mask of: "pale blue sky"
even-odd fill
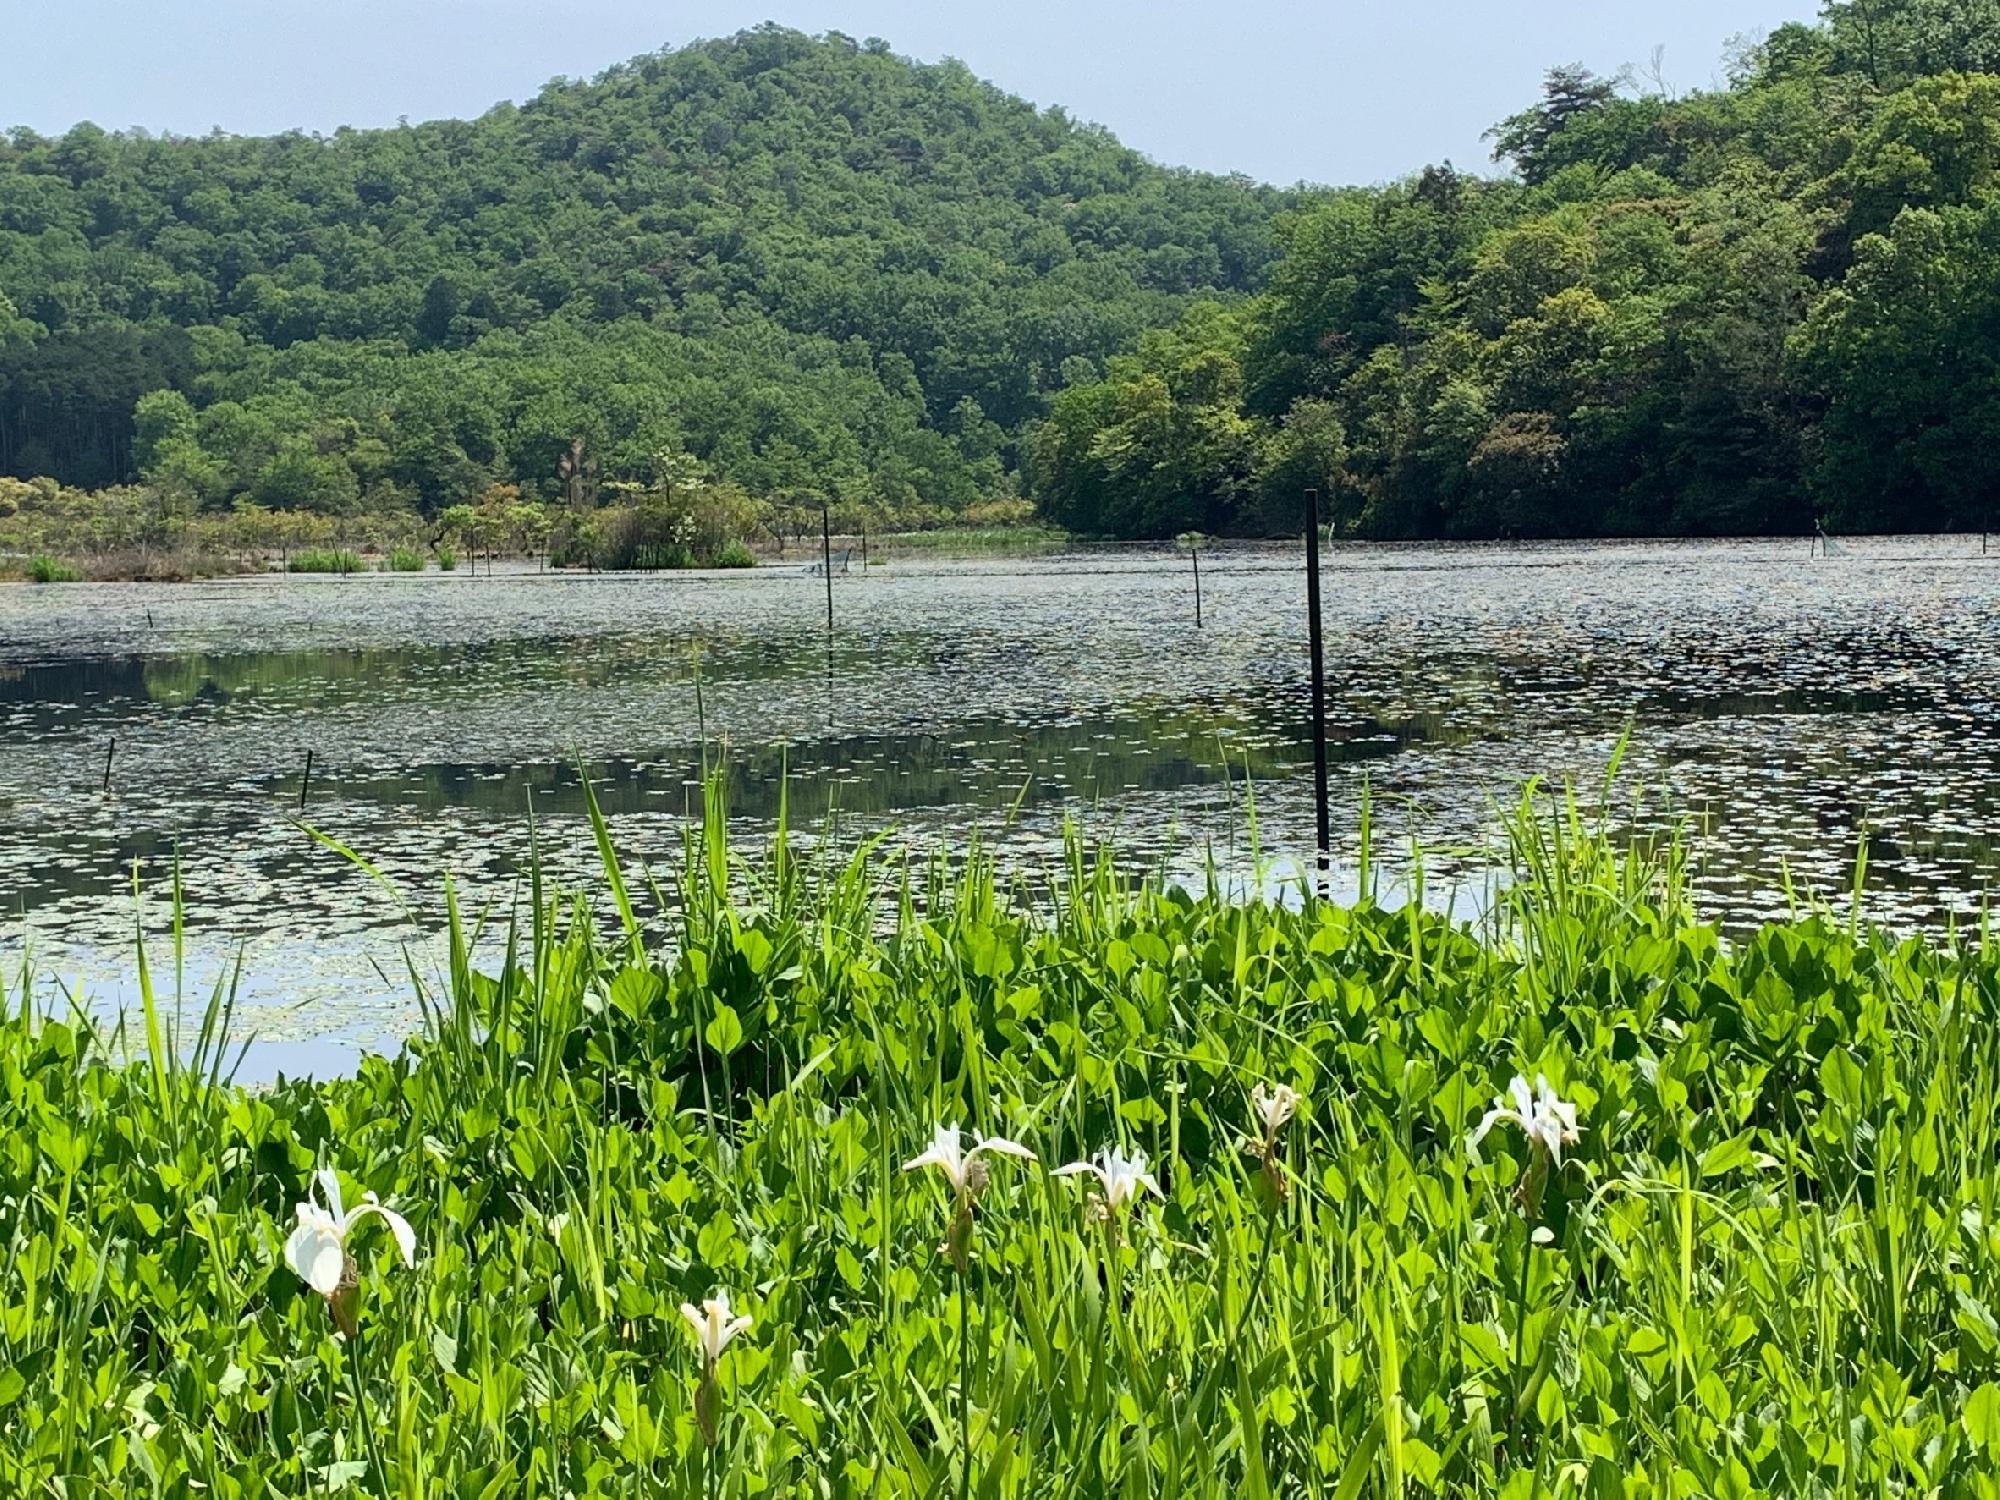
[[[0,0],[0,53],[10,60],[0,121],[57,133],[78,120],[177,132],[307,130],[477,114],[494,101],[527,96],[552,75],[587,76],[637,53],[739,30],[767,19],[809,30],[885,37],[899,52],[927,60],[950,54],[1013,93],[1106,125],[1127,143],[1164,162],[1248,173],[1272,181],[1371,182],[1447,157],[1462,167],[1486,166],[1481,130],[1531,100],[1546,66],[1575,59],[1607,74],[1664,46],[1664,76],[1676,90],[1716,83],[1728,39],[1815,14],[1816,0],[1243,0],[1230,6],[1154,0],[655,0]]]

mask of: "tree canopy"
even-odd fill
[[[433,513],[504,482],[555,500],[587,469],[592,484],[647,479],[655,453],[682,450],[745,489],[942,515],[1013,489],[1018,437],[1056,387],[1173,320],[1196,298],[1234,298],[1262,284],[1280,194],[1251,182],[1156,167],[1097,128],[1005,95],[952,62],[920,66],[870,42],[766,28],[636,59],[587,82],[556,80],[525,105],[501,105],[480,118],[319,136],[160,138],[81,125],[54,139],[20,129],[0,138],[0,472],[93,486],[145,478],[208,508],[236,502],[323,509],[416,504]]]
[[[2000,0],[1839,0],[1816,26],[1787,25],[1737,55],[1728,87],[1676,96],[1566,65],[1550,71],[1542,99],[1491,132],[1511,176],[1485,180],[1439,166],[1378,189],[1323,192],[1278,213],[1279,258],[1254,299],[1187,311],[1176,333],[1142,335],[1138,351],[1060,392],[1031,449],[1035,494],[1044,511],[1079,529],[1166,537],[1178,529],[1295,530],[1300,483],[1329,470],[1334,515],[1345,530],[1376,536],[1798,533],[1820,521],[1839,530],[1915,530],[2000,525],[2000,75]],[[1226,367],[1233,398],[1216,382],[1175,381],[1175,369]],[[1300,471],[1299,431],[1317,434]]]

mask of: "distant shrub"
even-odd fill
[[[32,582],[40,584],[72,582],[80,581],[82,575],[74,565],[60,559],[43,554],[37,554],[28,561],[27,575]]]
[[[398,547],[391,550],[385,559],[384,570],[394,572],[413,573],[425,571],[426,561],[423,553],[413,548]]]
[[[722,546],[714,557],[713,566],[720,568],[751,568],[756,566],[756,559],[749,549],[741,541],[731,541]]]
[[[458,564],[458,556],[455,550],[448,545],[440,544],[434,550],[435,555],[440,571],[447,572],[455,571]]]
[[[293,573],[332,574],[352,574],[363,570],[363,561],[359,555],[346,549],[328,548],[312,548],[292,554],[287,563],[287,571]]]

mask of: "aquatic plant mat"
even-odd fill
[[[0,1493],[29,1496],[1030,1496],[1991,1494],[2000,1433],[1999,955],[1983,931],[1898,941],[1836,913],[1806,912],[1727,945],[1691,914],[1674,852],[1613,847],[1573,816],[1511,827],[1511,879],[1478,930],[1414,905],[1238,900],[1125,879],[1073,840],[1046,890],[1001,885],[984,857],[912,870],[871,852],[801,861],[783,830],[754,866],[730,859],[714,790],[671,891],[619,864],[595,809],[604,867],[589,900],[528,878],[513,911],[454,915],[447,989],[423,988],[423,1036],[352,1076],[246,1092],[231,1085],[228,984],[176,1020],[173,959],[138,955],[144,1009],[117,1031],[21,1013],[0,1027]],[[669,951],[649,951],[641,923],[658,907],[677,924]],[[404,1258],[371,1192],[412,1226],[414,1266]],[[485,974],[466,957],[499,932],[509,957]],[[1114,1145],[1092,1173],[1051,1171]]]

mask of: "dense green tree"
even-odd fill
[[[1242,530],[1295,525],[1303,472],[1293,432],[1324,432],[1307,469],[1327,474],[1335,525],[1376,536],[1801,532],[1819,518],[1840,529],[1990,525],[2000,505],[2000,87],[2000,0],[1854,0],[1831,5],[1822,26],[1787,25],[1735,57],[1728,87],[1676,97],[1633,93],[1573,65],[1551,71],[1541,101],[1492,133],[1518,180],[1489,184],[1441,168],[1381,189],[1324,194],[1279,217],[1280,260],[1239,319],[1248,331],[1240,356],[1259,504],[1229,510]],[[1042,433],[1034,479],[1045,510],[1082,529],[1125,530],[1135,513],[1119,474],[1143,472],[1131,368],[1116,360],[1066,390]],[[1123,471],[1090,466],[1115,441]]]
[[[1854,266],[1818,305],[1795,341],[1800,364],[1827,403],[1815,480],[1829,526],[1860,530],[1918,527],[1990,527],[2000,516],[2000,276],[2000,202],[1979,208],[1913,209],[1900,215],[1887,233],[1860,240]]]
[[[1188,531],[1228,532],[1245,530],[1244,502],[1253,494],[1256,466],[1256,427],[1242,413],[1241,320],[1212,304],[1196,308],[1178,328],[1145,336],[1136,356],[1114,358],[1106,381],[1064,390],[1037,436],[1033,463],[1051,515],[1064,525],[1121,535],[1166,538]]]
[[[1875,86],[1894,89],[1922,76],[1948,72],[2000,72],[2000,0],[1835,0],[1826,6],[1831,56],[1837,66],[1864,74]]]
[[[1542,99],[1534,106],[1509,118],[1489,132],[1496,157],[1512,160],[1524,181],[1533,184],[1545,181],[1560,167],[1579,157],[1580,153],[1564,149],[1581,122],[1620,103],[1614,82],[1597,76],[1577,62],[1551,68],[1545,76]]]
[[[1463,272],[1466,260],[1487,230],[1503,221],[1514,193],[1506,185],[1481,182],[1445,166],[1379,192],[1345,191],[1278,220],[1276,234],[1282,254],[1271,274],[1270,295],[1260,299],[1251,326],[1247,374],[1251,407],[1267,415],[1280,412],[1301,396],[1326,397],[1380,345],[1405,339],[1426,305],[1427,290]]]
[[[352,509],[358,497],[358,485],[352,472],[339,457],[322,453],[309,439],[295,438],[287,440],[260,468],[251,491],[252,500],[268,508],[338,513]]]
[[[23,348],[31,344],[47,331],[20,316],[14,304],[4,293],[0,293],[0,352],[12,348]]]
[[[559,469],[576,441],[600,481],[645,481],[653,453],[677,448],[752,492],[812,489],[939,517],[1011,488],[1022,435],[1078,358],[1097,366],[1203,296],[1236,296],[1260,284],[1282,195],[1247,181],[1158,168],[1094,128],[1003,94],[954,63],[920,67],[881,48],[767,28],[649,56],[471,120],[313,136],[161,138],[79,127],[57,138],[17,129],[0,144],[0,471],[95,484],[138,476],[133,420],[138,397],[165,388],[190,397],[219,494],[345,505],[343,468],[362,494],[413,495],[433,509],[473,498],[499,479],[543,500],[570,486]],[[329,446],[327,423],[353,424]]]
[[[1845,231],[1854,236],[1886,229],[1905,207],[1934,207],[1967,202],[1989,195],[2000,175],[2000,76],[1951,73],[1918,79],[1886,101],[1854,139],[1851,154],[1827,185],[1828,196],[1847,203]]]
[[[94,332],[57,332],[39,340],[0,348],[0,471],[23,477],[53,475],[93,488],[128,477],[132,474],[133,412],[140,396],[157,388],[186,389],[193,379],[191,342],[181,330],[114,327]]]

